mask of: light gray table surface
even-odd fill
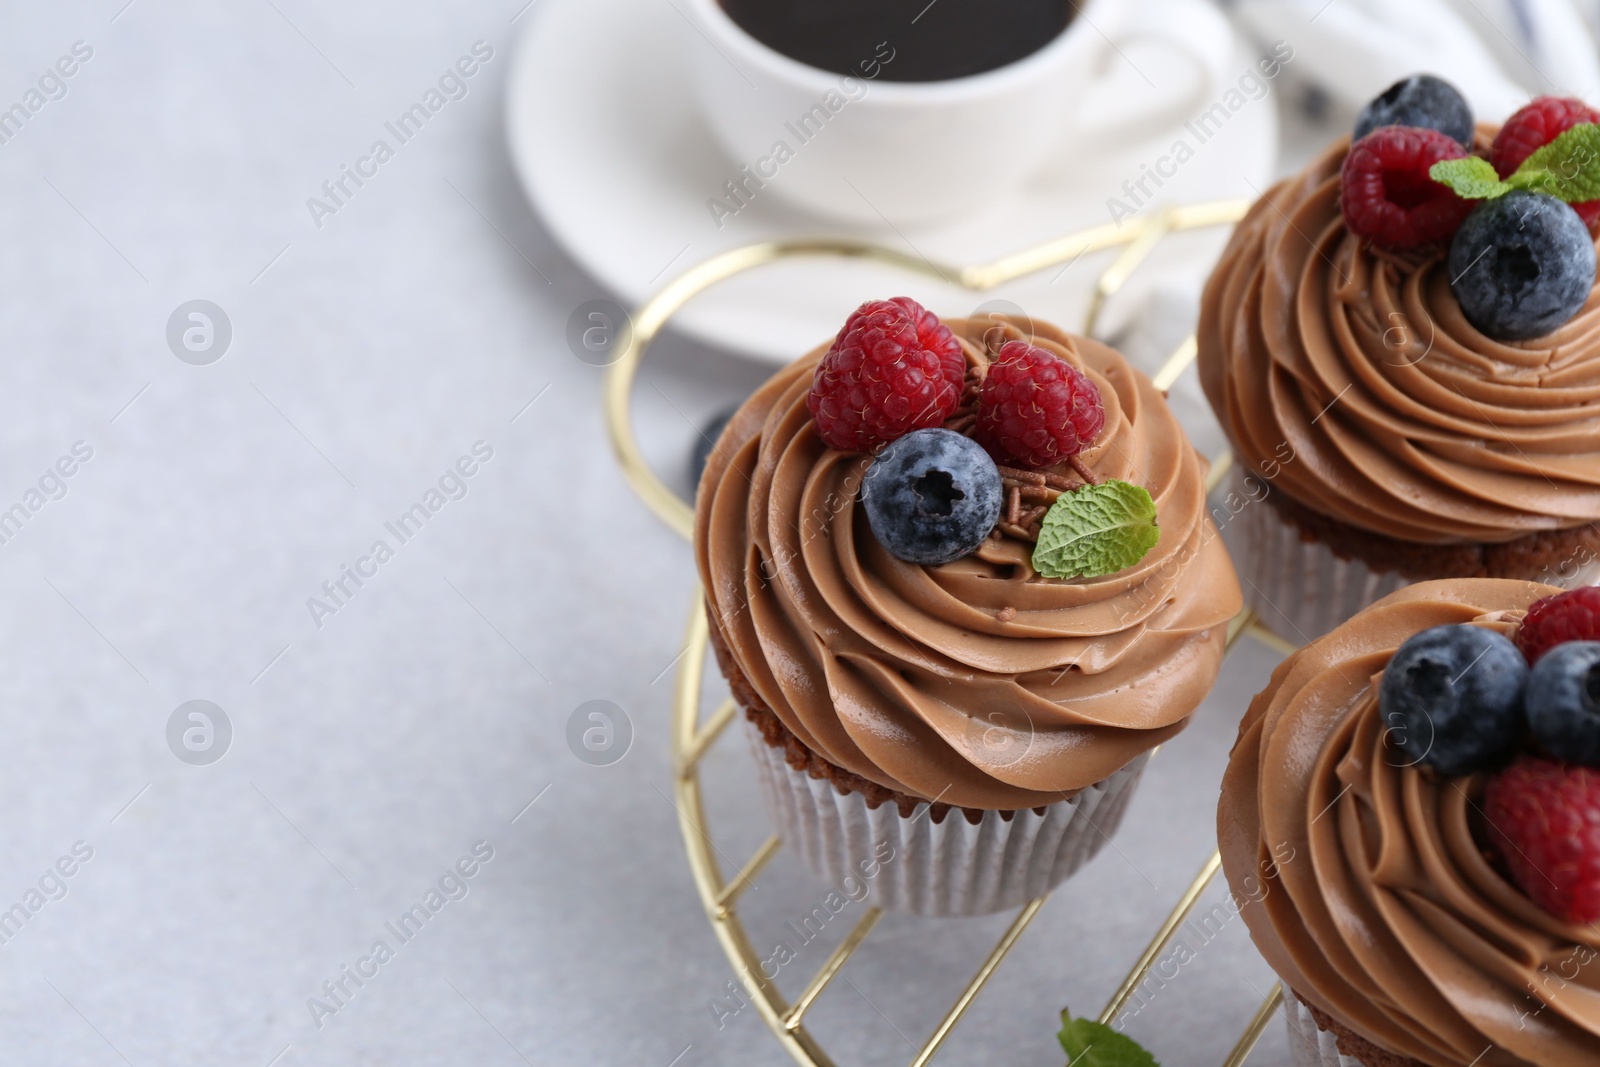
[[[671,800],[666,727],[671,674],[694,581],[691,551],[630,496],[603,441],[598,372],[567,350],[567,316],[602,291],[551,240],[513,178],[504,148],[502,92],[523,0],[394,5],[293,0],[96,0],[3,6],[0,103],[20,99],[79,40],[93,53],[0,149],[0,510],[21,503],[25,518],[0,551],[0,908],[21,902],[27,917],[0,947],[0,1062],[55,1065],[624,1064],[652,1067],[784,1063],[753,1010],[717,1026],[708,1005],[730,976],[692,892]],[[1239,713],[1277,658],[1246,645],[1190,729],[1153,762],[1117,843],[1056,895],[952,1039],[939,1063],[1060,1065],[1053,1034],[1062,1005],[1092,1015],[1212,847],[1215,789]],[[810,1016],[840,1066],[906,1062],[1004,925],[1005,917],[941,923],[889,917]],[[1219,1063],[1273,980],[1235,919],[1199,951],[1128,1025],[1170,1067]],[[694,422],[745,393],[766,373],[758,366],[669,337],[651,355],[638,400],[641,440],[681,489]],[[480,39],[495,51],[454,101],[318,227],[305,204],[403,108]],[[707,760],[719,845],[740,860],[769,832],[739,743],[732,737]],[[568,750],[567,717],[591,698],[625,708],[636,736],[622,761],[593,768]],[[814,903],[818,886],[782,854],[746,901],[758,943]],[[177,759],[166,729],[177,706],[198,698],[222,707],[234,732],[224,758],[200,767]],[[206,366],[177,359],[166,338],[169,316],[192,299],[214,301],[232,324],[228,351]],[[492,854],[408,942],[389,929],[477,844]],[[492,454],[409,540],[387,531],[478,443]],[[394,555],[319,619],[307,605],[381,539]],[[316,1011],[312,999],[382,940],[393,954],[335,1010]],[[781,979],[792,994],[828,952],[812,945]],[[60,481],[45,475],[74,446],[93,455]],[[1282,1063],[1283,1039],[1275,1022],[1254,1063]],[[61,879],[47,873],[76,847],[93,855]]]

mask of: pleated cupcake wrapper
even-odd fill
[[[1252,474],[1252,492],[1245,487],[1245,473],[1236,468],[1231,475],[1230,491],[1247,502],[1221,525],[1222,535],[1240,577],[1245,603],[1270,630],[1298,645],[1320,637],[1379,600],[1412,582],[1395,572],[1375,572],[1361,561],[1342,559],[1322,543],[1302,540],[1300,529],[1259,496],[1263,482]],[[1549,584],[1572,588],[1600,583],[1600,561],[1593,561],[1565,580],[1553,575],[1545,579]]]
[[[842,794],[829,782],[788,766],[782,749],[767,745],[754,725],[744,720],[765,798],[783,840],[823,882],[861,901],[864,884],[866,903],[884,910],[934,916],[972,916],[1018,907],[1054,888],[1096,855],[1117,828],[1148,758],[1147,754],[1071,799],[1044,807],[1042,816],[1031,810],[1018,811],[1008,821],[992,810],[972,825],[960,810],[949,810],[938,825],[929,816],[929,804],[919,804],[908,817],[902,817],[896,804],[887,801],[873,810],[859,793]]]
[[[1283,999],[1283,1012],[1287,1023],[1292,1067],[1366,1067],[1363,1061],[1339,1052],[1334,1033],[1320,1029],[1309,1009],[1285,985]]]
[[[1325,634],[1371,604],[1410,583],[1398,574],[1374,572],[1360,561],[1341,559],[1322,543],[1302,541],[1299,528],[1282,517],[1273,505],[1258,497],[1264,483],[1255,475],[1247,489],[1244,473],[1235,468],[1228,487],[1248,502],[1222,526],[1222,535],[1239,575],[1245,603],[1269,629],[1295,644],[1303,644]]]

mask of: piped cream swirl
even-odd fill
[[[840,453],[820,443],[805,400],[823,346],[777,374],[742,406],[726,430],[698,488],[695,549],[714,624],[750,686],[802,744],[831,763],[887,788],[957,806],[1005,810],[1051,804],[1105,778],[1180,729],[1216,679],[1228,620],[1241,605],[1237,580],[1205,509],[1203,464],[1150,380],[1104,346],[1038,324],[1031,340],[1075,364],[1099,386],[1106,412],[1105,430],[1081,458],[1099,475],[1145,486],[1156,503],[1161,539],[1136,566],[1104,577],[1069,581],[1040,578],[1030,567],[1031,544],[1008,537],[992,538],[972,556],[939,567],[912,565],[890,556],[872,536],[856,497],[870,457]],[[948,320],[976,368],[984,366],[983,324]],[[1007,324],[1006,337],[1026,336]]]

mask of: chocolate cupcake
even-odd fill
[[[1511,580],[1463,579],[1416,583],[1380,601],[1283,662],[1243,719],[1222,785],[1217,825],[1224,872],[1254,942],[1285,986],[1285,1012],[1297,1067],[1573,1067],[1600,1062],[1600,832],[1600,772],[1568,757],[1600,753],[1600,596]],[[1570,673],[1575,655],[1591,673],[1587,697],[1578,685],[1553,700],[1543,683]],[[1577,752],[1551,718],[1575,725],[1595,748]]]
[[[717,659],[745,716],[764,791],[784,838],[819,876],[842,889],[862,881],[876,906],[928,914],[975,914],[1014,906],[1046,892],[1095,854],[1115,829],[1150,750],[1180,731],[1217,676],[1228,622],[1241,603],[1236,579],[1204,507],[1204,466],[1150,381],[1105,346],[1046,327],[938,320],[906,298],[864,304],[837,338],[781,371],[744,404],[726,428],[698,488],[695,544]]]
[[[1248,603],[1287,639],[1307,641],[1407,582],[1448,577],[1502,577],[1572,586],[1600,581],[1600,299],[1594,292],[1594,245],[1584,226],[1600,205],[1562,203],[1534,187],[1581,195],[1528,177],[1553,152],[1597,132],[1592,111],[1575,101],[1540,100],[1498,130],[1479,126],[1474,144],[1462,145],[1436,129],[1390,125],[1333,146],[1300,174],[1269,189],[1241,222],[1205,289],[1198,335],[1202,384],[1237,457],[1223,534],[1240,567]],[[1428,114],[1413,110],[1397,120],[1425,124]],[[1487,198],[1464,200],[1453,188]]]

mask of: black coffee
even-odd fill
[[[999,68],[1023,58],[1045,46],[1068,26],[1075,9],[1069,0],[895,0],[719,0],[734,22],[762,43],[794,59],[831,72],[896,81],[921,82],[959,78]]]

